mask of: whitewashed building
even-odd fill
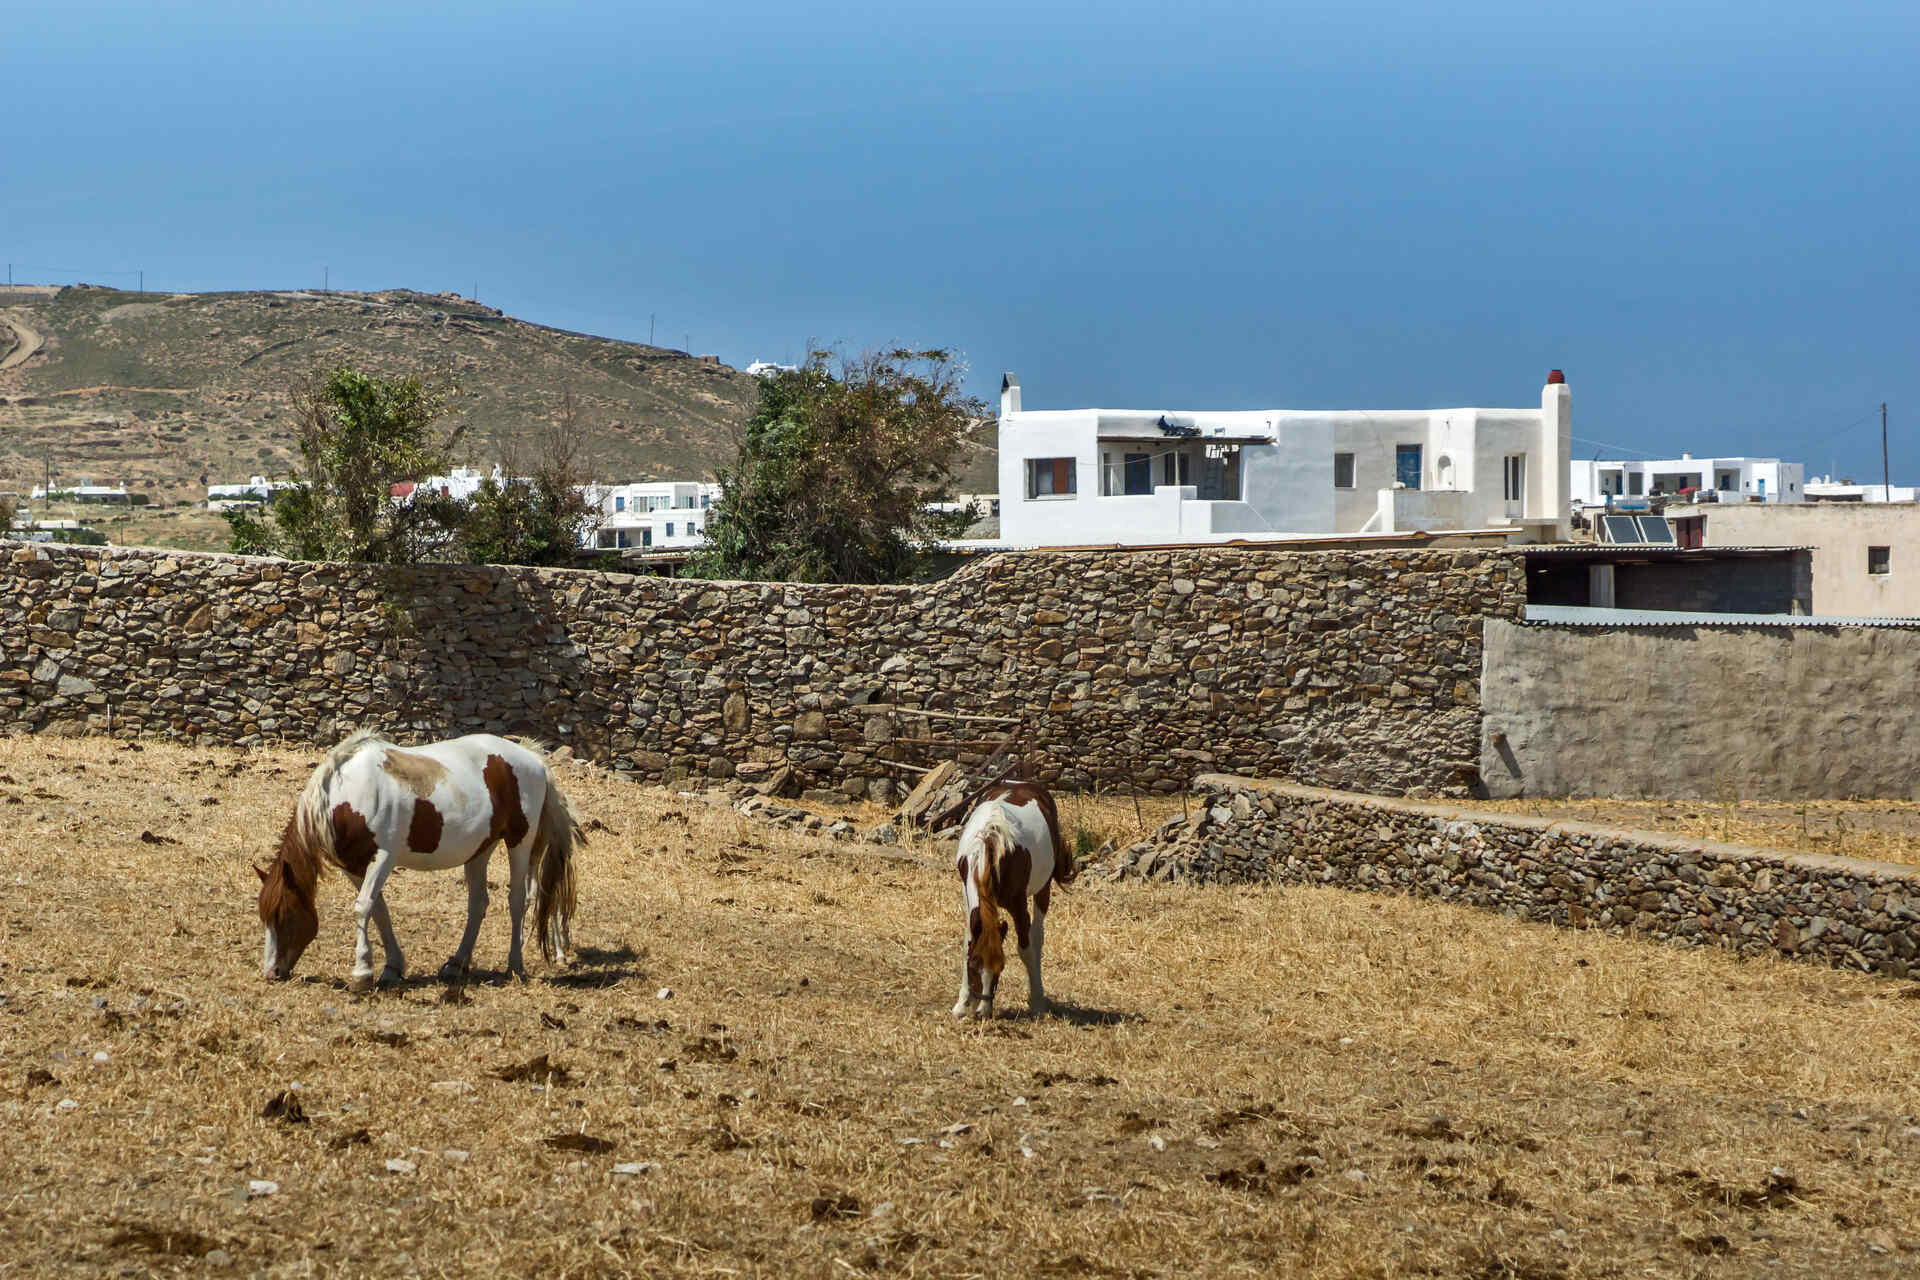
[[[1684,452],[1679,459],[1651,460],[1573,460],[1570,465],[1573,499],[1585,506],[1605,506],[1611,498],[1639,498],[1657,495],[1675,495],[1690,490],[1709,501],[1799,502],[1806,499],[1803,464],[1758,457],[1695,457]]]
[[[705,482],[663,481],[591,487],[588,497],[600,507],[600,521],[595,534],[595,545],[601,549],[643,548],[661,550],[686,550],[705,545],[707,513],[720,494],[720,485]]]
[[[1538,408],[1195,411],[1081,409],[1026,412],[1014,374],[1004,377],[999,422],[1000,539],[1015,546],[1140,545],[1323,535],[1508,528],[1521,540],[1555,540],[1567,536],[1571,392],[1557,369],[1550,374]]]
[[[275,494],[294,487],[295,482],[270,480],[264,476],[254,475],[245,483],[210,484],[207,489],[207,509],[214,512],[258,506],[271,500]]]

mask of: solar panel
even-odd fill
[[[1673,543],[1677,540],[1669,522],[1664,516],[1652,515],[1644,515],[1637,517],[1641,533],[1645,541],[1651,543]]]
[[[1613,543],[1638,543],[1644,540],[1633,516],[1624,515],[1607,515],[1602,517],[1601,523],[1607,536],[1607,541]]]

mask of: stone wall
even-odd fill
[[[1632,796],[1729,799],[1844,798],[1920,798],[1911,742],[1912,709],[1920,699],[1920,628],[1769,626],[1557,627],[1495,620],[1487,628],[1482,777],[1491,796]]]
[[[1121,851],[1106,866],[1110,877],[1184,881],[1313,883],[1404,893],[1466,903],[1538,922],[1603,929],[1683,944],[1725,946],[1746,954],[1773,952],[1904,977],[1920,966],[1920,867],[1816,855],[1796,855],[1747,846],[1350,794],[1293,785],[1204,778],[1206,794],[1191,819],[1173,819],[1148,840]]]
[[[1067,785],[1177,789],[1202,770],[1223,768],[1381,792],[1460,793],[1476,783],[1483,620],[1521,614],[1524,568],[1500,550],[1297,552],[1219,549],[1129,553],[1042,553],[996,556],[925,587],[871,587],[717,583],[568,571],[442,565],[401,570],[135,549],[23,546],[0,556],[0,725],[162,735],[241,744],[273,739],[325,743],[364,723],[415,739],[481,730],[534,734],[647,778],[757,776],[790,764],[805,785],[878,795],[894,785],[886,756],[924,763],[947,749],[901,739],[1002,732],[1001,722],[932,719],[882,708],[917,707],[1018,719],[1020,752],[1045,778]]]

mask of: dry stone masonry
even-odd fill
[[[1746,846],[1453,808],[1431,803],[1345,794],[1309,787],[1202,777],[1203,795],[1192,815],[1165,823],[1152,838],[1115,853],[1104,869],[1109,878],[1197,882],[1292,882],[1407,893],[1491,908],[1522,919],[1633,934],[1670,942],[1730,947],[1746,954],[1774,952],[1903,977],[1920,968],[1920,867],[1818,855],[1796,855]]]
[[[956,724],[894,709],[920,707],[1018,718],[1020,752],[1044,779],[1067,786],[1177,790],[1203,770],[1225,769],[1383,793],[1462,794],[1477,780],[1483,621],[1522,613],[1524,568],[1501,550],[1279,552],[1235,549],[1005,555],[974,563],[944,582],[896,587],[714,583],[576,571],[451,566],[392,569],[138,549],[32,546],[0,551],[0,724],[18,729],[159,735],[243,745],[269,740],[326,743],[362,724],[414,737],[482,730],[533,734],[645,779],[756,779],[790,767],[798,786],[879,797],[892,792],[902,740],[954,733]]]

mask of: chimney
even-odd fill
[[[1532,474],[1528,478],[1527,516],[1552,517],[1556,522],[1556,541],[1568,537],[1571,451],[1571,394],[1562,370],[1553,369],[1542,391],[1542,405],[1537,446],[1539,483],[1535,484]]]
[[[1005,372],[1003,376],[1000,404],[1000,414],[1002,418],[1021,412],[1021,390],[1017,376],[1012,372]]]

